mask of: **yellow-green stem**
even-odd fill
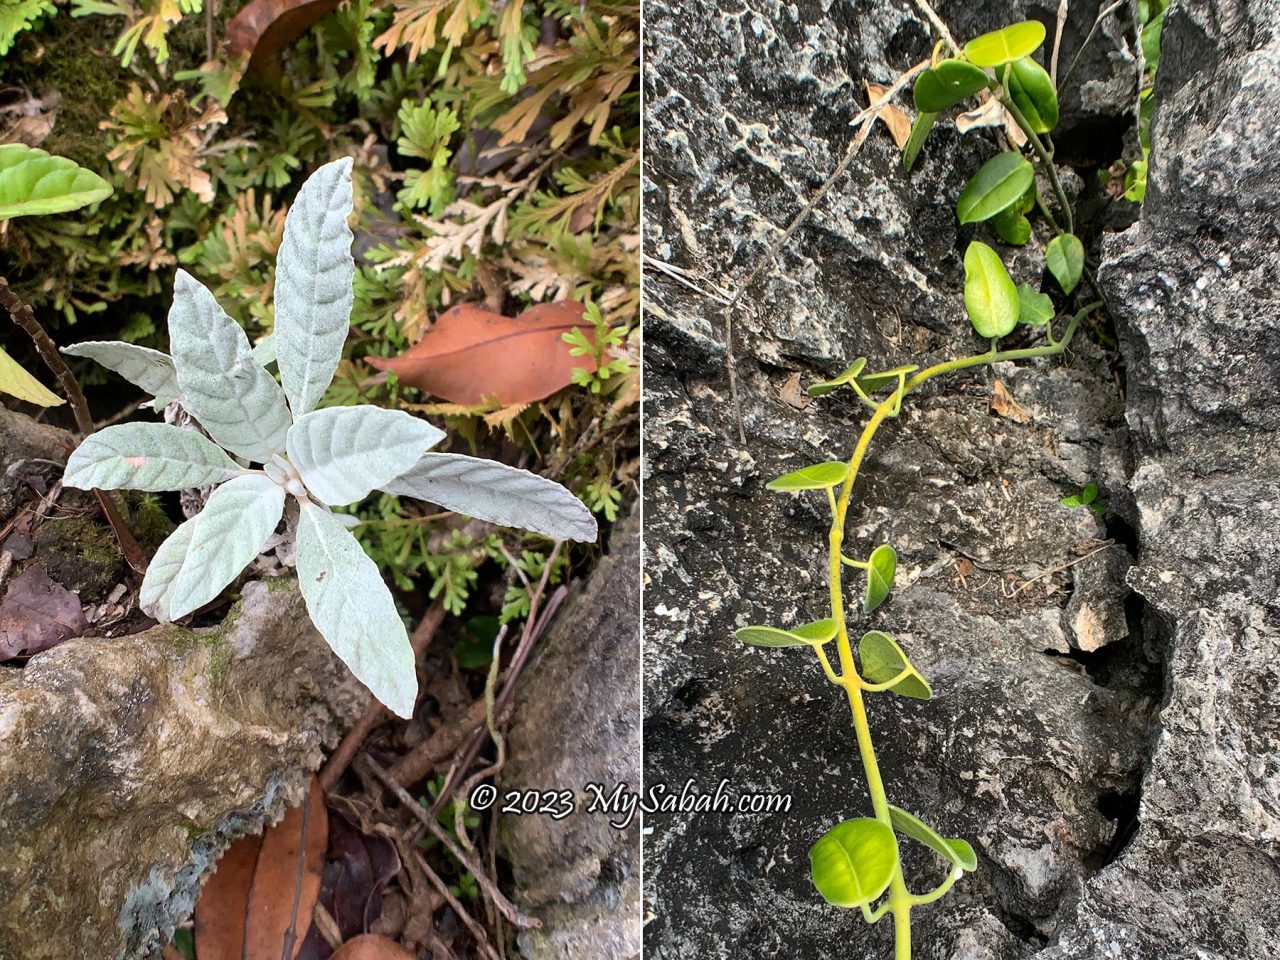
[[[845,525],[853,490],[862,464],[876,431],[886,418],[896,415],[906,394],[936,376],[971,367],[1003,361],[1055,355],[1065,351],[1081,321],[1100,304],[1093,303],[1073,315],[1060,340],[1053,340],[1051,325],[1047,332],[1050,342],[1047,346],[997,352],[994,342],[990,351],[933,365],[902,382],[874,411],[858,439],[848,465],[848,472],[838,497],[832,496],[833,520],[829,536],[829,582],[832,616],[837,625],[836,641],[840,664],[840,675],[836,676],[819,647],[819,654],[828,677],[846,690],[849,702],[860,756],[875,817],[892,828],[888,799],[878,764],[865,707],[863,692],[868,687],[856,667],[845,619],[841,576],[844,559],[842,552]],[[910,910],[913,904],[920,901],[908,892],[900,865],[893,875],[888,893],[887,909],[894,914],[895,938],[895,960],[911,960]]]

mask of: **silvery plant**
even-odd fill
[[[66,353],[93,358],[151,394],[172,423],[138,422],[108,427],[86,438],[69,458],[63,483],[70,487],[167,491],[213,488],[199,513],[180,525],[159,548],[147,571],[139,594],[142,609],[163,623],[182,618],[215,599],[262,552],[290,534],[301,593],[312,622],[335,652],[380,701],[401,717],[411,717],[417,690],[414,658],[406,630],[378,569],[348,529],[351,518],[332,513],[377,491],[432,501],[450,510],[494,523],[525,528],[555,539],[595,541],[598,528],[589,510],[562,485],[496,462],[455,454],[427,452],[445,437],[442,431],[409,413],[366,405],[316,409],[339,364],[353,302],[354,261],[351,254],[352,162],[349,158],[326,164],[305,182],[290,210],[277,260],[274,334],[254,351],[242,327],[225,313],[207,287],[179,269],[169,316],[171,355],[123,342],[86,342],[66,348]],[[278,364],[279,383],[266,367]],[[290,496],[298,509],[285,511]]]

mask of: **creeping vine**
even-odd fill
[[[1028,214],[1038,210],[1054,234],[1045,251],[1046,266],[1067,298],[1085,281],[1098,298],[1074,311],[1056,337],[1054,299],[1024,283],[1016,286],[993,247],[974,239],[965,250],[965,310],[976,332],[989,341],[989,350],[927,366],[907,365],[879,372],[866,372],[866,358],[858,358],[838,376],[808,388],[814,398],[848,387],[872,410],[849,458],[804,467],[767,484],[772,491],[825,490],[833,516],[828,539],[829,617],[789,629],[751,625],[736,632],[740,641],[757,647],[812,647],[829,682],[845,691],[874,816],[842,821],[817,840],[810,852],[812,879],[819,893],[834,906],[859,909],[869,925],[892,913],[895,932],[895,960],[911,958],[911,911],[942,898],[965,873],[977,869],[977,854],[966,840],[944,837],[916,816],[890,803],[877,759],[866,708],[866,695],[884,692],[928,700],[933,690],[893,637],[876,629],[863,633],[854,651],[845,610],[843,572],[849,566],[865,574],[862,609],[869,614],[887,599],[892,589],[898,557],[890,544],[879,544],[864,561],[845,555],[845,527],[858,475],[879,427],[899,415],[908,396],[936,377],[970,368],[1064,353],[1084,320],[1104,305],[1096,283],[1086,268],[1083,245],[1075,233],[1075,218],[1055,164],[1051,132],[1059,120],[1057,84],[1032,55],[1043,45],[1046,32],[1041,22],[1026,21],[977,37],[945,59],[936,54],[915,80],[913,94],[918,113],[903,151],[904,167],[909,171],[940,114],[973,96],[994,96],[1031,156],[1016,147],[995,155],[969,180],[956,205],[960,224],[988,224],[1004,244],[1026,245],[1032,232]],[[943,858],[950,869],[940,884],[924,893],[909,890],[899,855],[899,835],[924,843]],[[1043,344],[1003,350],[999,342],[1019,324],[1042,329]],[[1040,188],[1041,177],[1052,193],[1048,198]],[[826,645],[835,642],[835,663]]]

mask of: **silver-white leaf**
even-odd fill
[[[160,546],[148,566],[139,593],[139,604],[142,610],[160,622],[168,622],[172,619],[169,614],[169,600],[174,580],[182,568],[192,537],[196,518],[192,518],[179,525]]]
[[[163,423],[135,422],[107,427],[87,437],[70,456],[64,475],[64,485],[81,489],[164,491],[180,490],[221,483],[242,472],[241,468],[220,448],[201,434]]]
[[[411,718],[418,691],[413,650],[392,598],[376,566],[353,537],[330,512],[312,503],[302,503],[297,542],[297,572],[301,591],[313,623],[333,650],[375,697],[400,717]]]
[[[112,341],[87,341],[60,348],[64,354],[92,359],[140,388],[155,398],[154,408],[159,409],[178,398],[179,392],[173,362],[169,356],[159,351],[129,343]]]
[[[389,410],[369,405],[326,408],[312,412],[300,418],[288,432],[287,443],[288,456],[308,490],[317,500],[332,506],[345,505],[362,499],[375,489],[408,470],[431,447],[444,437],[444,433],[425,421],[402,411]]]
[[[352,159],[344,158],[321,166],[302,186],[288,214],[283,238],[277,257],[274,300],[276,350],[281,379],[296,419],[313,410],[329,385],[336,370],[348,332],[353,299],[354,263],[351,252],[353,235],[346,222],[352,210]]]
[[[277,361],[275,333],[264,335],[253,347],[252,354],[255,360],[264,368]]]
[[[554,539],[594,542],[599,535],[596,520],[586,506],[562,485],[529,472],[493,461],[455,454],[428,453],[409,471],[380,487],[385,492],[429,501],[464,515],[502,525],[527,529]]]
[[[263,474],[249,474],[232,479],[217,488],[194,520],[193,531],[181,569],[175,576],[168,597],[168,614],[170,619],[177,619],[215,599],[240,572],[261,553],[282,517],[285,498],[285,490]]]
[[[176,272],[174,299],[169,315],[172,356],[185,407],[223,448],[255,462],[264,462],[283,449],[291,419],[280,384],[254,359],[245,331],[224,312],[210,291],[183,270]]]

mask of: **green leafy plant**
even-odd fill
[[[1107,510],[1104,502],[1098,500],[1099,489],[1096,483],[1089,482],[1079,492],[1060,499],[1060,504],[1069,508],[1089,507],[1097,516],[1103,516]]]
[[[429,451],[445,433],[407,412],[368,405],[318,408],[338,366],[349,329],[355,266],[351,253],[352,161],[348,158],[324,165],[304,183],[288,215],[277,261],[274,338],[256,356],[242,328],[224,312],[212,293],[188,273],[178,270],[169,320],[172,356],[126,343],[81,343],[67,352],[95,359],[153,395],[155,405],[176,404],[203,432],[165,423],[131,423],[108,427],[86,438],[68,460],[64,481],[70,487],[156,491],[214,487],[201,512],[179,526],[157,551],[140,589],[140,605],[162,622],[180,619],[215,599],[274,540],[283,517],[285,541],[292,541],[299,583],[310,617],[328,644],[375,696],[401,717],[411,716],[416,697],[414,658],[403,623],[378,568],[348,530],[351,519],[330,509],[356,502],[377,491],[435,502],[458,512],[500,524],[522,526],[556,539],[595,540],[596,524],[588,509],[562,486],[493,461]],[[274,353],[281,382],[266,369]]]
[[[898,560],[892,545],[879,543],[863,561],[844,554],[846,522],[858,476],[879,426],[898,415],[906,398],[934,378],[965,369],[1064,353],[1084,319],[1103,304],[1094,301],[1076,310],[1056,337],[1054,299],[1025,283],[1015,284],[994,247],[975,239],[965,248],[964,306],[973,330],[990,344],[986,351],[926,366],[908,365],[868,374],[866,358],[858,357],[839,375],[809,387],[809,395],[820,398],[847,387],[872,411],[848,459],[805,466],[768,483],[769,490],[799,494],[822,489],[833,516],[828,539],[829,617],[795,627],[749,626],[736,632],[743,644],[768,648],[812,648],[828,680],[846,692],[873,814],[838,823],[817,840],[810,852],[812,881],[820,894],[834,906],[859,909],[868,924],[893,914],[897,960],[911,957],[911,911],[944,896],[965,873],[978,869],[976,853],[967,841],[945,837],[911,813],[890,804],[878,763],[864,700],[869,695],[888,692],[917,700],[931,700],[933,689],[892,635],[877,629],[864,630],[854,650],[841,575],[848,566],[865,576],[862,609],[868,615],[890,599]],[[1030,20],[973,39],[952,57],[935,62],[918,76],[913,93],[919,113],[903,152],[909,170],[940,114],[975,94],[993,95],[1025,135],[1032,156],[1009,149],[988,160],[966,185],[956,206],[960,224],[990,224],[1006,243],[1026,244],[1032,232],[1026,214],[1038,209],[1056,234],[1046,247],[1046,267],[1068,299],[1083,280],[1094,287],[1054,161],[1050,133],[1058,120],[1058,92],[1045,69],[1032,58],[1046,37],[1043,25]],[[942,858],[948,873],[934,889],[918,894],[908,889],[898,848],[902,836],[921,843]],[[999,342],[1021,326],[1043,343],[1004,349]],[[1051,185],[1057,209],[1040,192],[1038,178]],[[1098,493],[1081,493],[1079,505],[1091,504]]]
[[[113,192],[111,186],[99,176],[68,159],[51,155],[42,150],[19,144],[0,145],[0,222],[21,216],[44,215],[66,212],[103,200]],[[57,406],[66,402],[49,390],[0,348],[0,392],[40,406]],[[7,45],[0,31],[0,53],[4,53]]]

